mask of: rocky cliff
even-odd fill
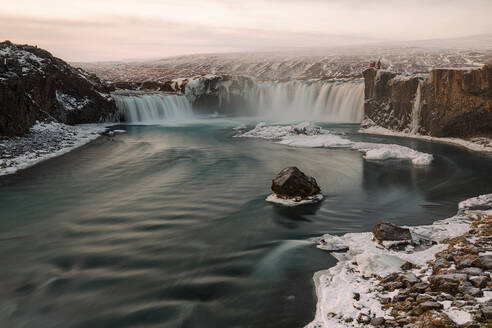
[[[423,76],[403,76],[384,70],[367,69],[363,73],[365,81],[365,117],[377,125],[397,131],[417,133],[439,137],[458,137],[465,138],[477,136],[492,136],[492,66],[489,65],[479,69],[433,69],[429,75]]]
[[[114,102],[108,93],[113,90],[95,76],[87,73],[81,69],[74,68],[62,60],[52,56],[49,52],[32,46],[24,45],[17,45],[8,41],[0,43],[0,135],[14,136],[24,134],[38,120],[49,119],[68,124],[90,123],[104,120],[117,111]]]

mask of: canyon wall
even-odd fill
[[[416,133],[441,137],[458,137],[465,138],[477,136],[492,136],[492,65],[477,69],[435,69],[425,76],[403,76],[387,71],[382,70],[368,69],[363,72],[365,83],[365,117],[377,125],[397,131]]]
[[[99,80],[96,76],[87,73],[81,69],[74,68],[62,60],[52,56],[49,52],[33,46],[12,44],[10,41],[0,43],[0,135],[12,136],[25,134],[37,120],[55,120],[59,122],[69,124],[92,123],[104,120],[117,111],[113,98],[109,94],[113,89]]]

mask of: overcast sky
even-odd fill
[[[458,37],[471,35],[492,33],[492,0],[302,0],[171,0],[0,0],[0,40],[8,39],[14,42],[34,44],[47,49],[59,57],[71,61],[117,60],[135,58],[156,58],[182,54],[255,50],[274,50],[290,47],[308,47],[346,45],[375,41],[411,40]]]

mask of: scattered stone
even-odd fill
[[[439,291],[449,293],[452,295],[456,294],[458,287],[462,281],[466,281],[468,275],[464,274],[444,274],[442,275],[435,275],[430,277],[429,280],[430,284],[433,291]]]
[[[485,256],[480,256],[475,259],[471,264],[473,266],[478,267],[485,270],[491,270],[492,268],[492,255],[483,255]]]
[[[412,239],[412,237],[409,228],[402,228],[388,222],[381,222],[374,227],[373,232],[374,238],[380,242],[385,241],[407,241]]]
[[[424,294],[419,294],[416,298],[416,302],[418,303],[422,303],[428,301],[432,301],[433,299],[430,295]]]
[[[420,307],[424,312],[429,310],[433,310],[442,309],[443,307],[443,305],[437,302],[433,301],[426,301],[422,303],[420,303]]]
[[[417,283],[412,286],[412,290],[417,291],[415,292],[422,293],[426,291],[426,290],[429,286],[429,284],[421,282],[419,283]]]
[[[414,327],[419,328],[453,328],[457,327],[455,323],[444,313],[435,311],[428,311],[418,317],[414,323]]]
[[[483,306],[481,309],[481,311],[483,315],[486,320],[492,320],[492,306]]]
[[[361,313],[360,313],[357,318],[357,322],[365,324],[369,324],[371,320],[371,319],[368,315]]]
[[[418,266],[410,262],[407,261],[401,265],[401,269],[404,270],[409,270],[413,269],[418,268]]]
[[[489,279],[487,276],[473,276],[469,278],[469,279],[473,285],[474,286],[478,288],[483,288],[487,286],[487,283]]]
[[[370,324],[377,327],[378,326],[382,326],[385,322],[385,321],[384,317],[376,317],[371,319]]]

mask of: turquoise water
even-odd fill
[[[428,167],[418,168],[405,161],[365,161],[359,152],[347,149],[324,149],[292,148],[257,139],[233,138],[233,127],[245,120],[217,118],[182,126],[119,126],[114,129],[125,129],[128,133],[105,136],[82,148],[9,176],[0,177],[0,327],[299,327],[313,320],[316,302],[312,277],[314,272],[335,265],[332,256],[316,248],[310,239],[328,233],[367,231],[382,219],[401,224],[424,224],[453,215],[459,200],[492,191],[492,158],[449,145],[409,139],[359,135],[357,125],[324,125],[334,130],[347,133],[347,138],[373,142],[396,143],[434,154],[436,160]],[[294,209],[280,207],[263,201],[269,193],[271,180],[283,167],[294,165],[317,179],[326,198],[321,204]]]

